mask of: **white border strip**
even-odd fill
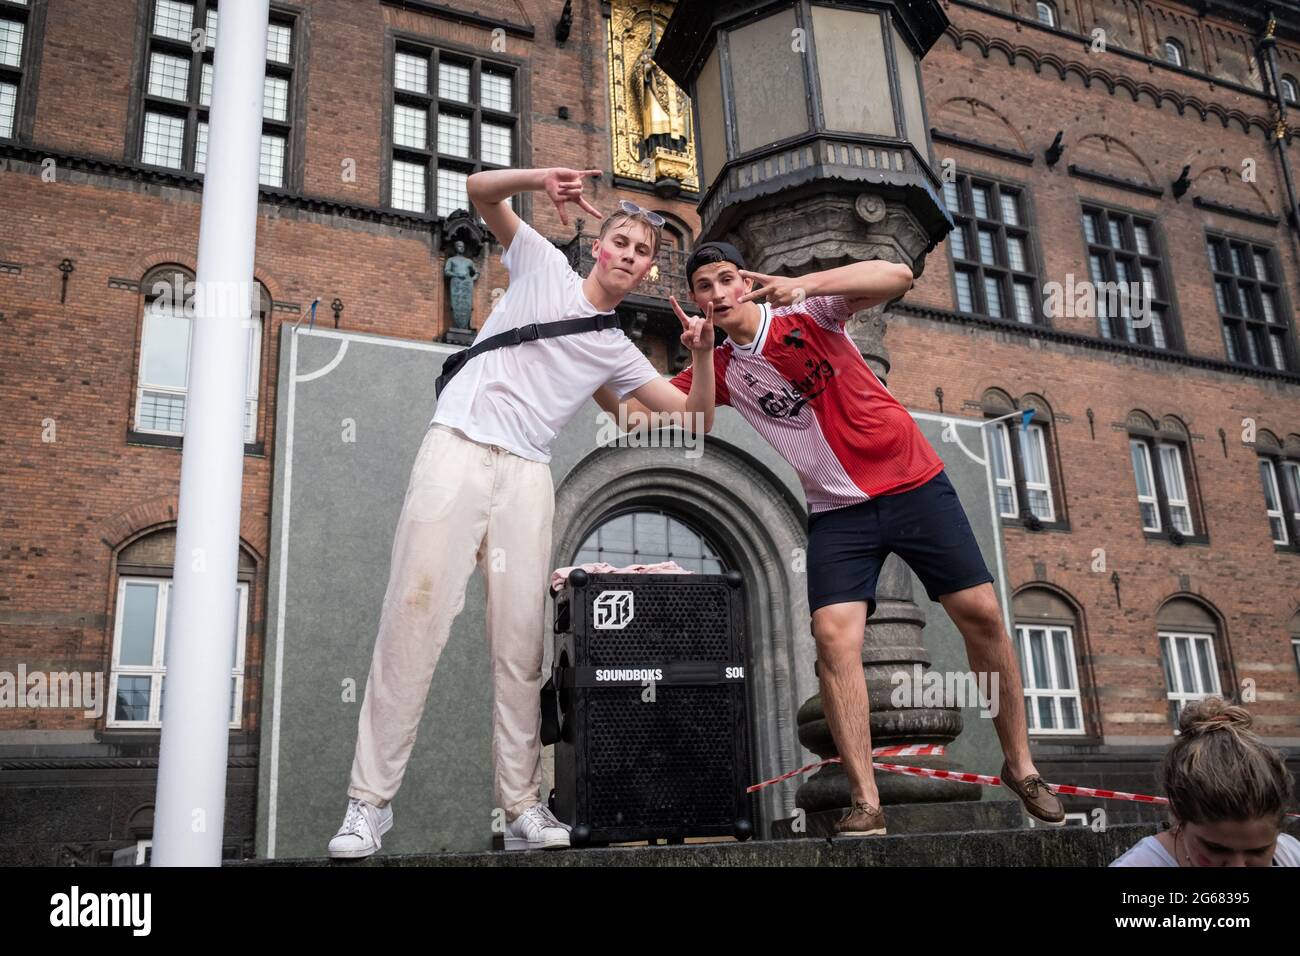
[[[953,416],[922,412],[910,412],[914,419],[919,419],[977,428],[980,430],[984,455],[983,459],[976,458],[958,438],[957,443],[964,453],[974,461],[984,467],[990,511],[993,521],[995,557],[999,570],[999,589],[1001,594],[1004,622],[1008,635],[1014,634],[1007,578],[1007,571],[1003,554],[1001,517],[997,504],[992,469],[987,467],[990,453],[989,434],[985,427],[992,420],[963,418]]]
[[[294,452],[294,432],[297,384],[321,378],[336,368],[342,362],[351,341],[388,347],[451,354],[461,349],[441,343],[427,343],[328,329],[299,329],[295,327],[290,334],[287,405],[285,431],[284,483],[281,506],[280,541],[275,632],[275,648],[267,821],[267,858],[276,859],[276,844],[279,790],[278,783],[282,710],[281,706],[283,677],[288,555]],[[341,339],[339,350],[330,362],[314,372],[298,375],[298,337],[307,336]]]

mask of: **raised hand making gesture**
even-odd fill
[[[808,295],[806,279],[774,276],[741,269],[739,273],[742,277],[751,279],[755,282],[752,290],[738,297],[737,301],[743,303],[767,296],[769,304],[774,307],[778,307],[801,303]]]
[[[683,332],[680,339],[682,345],[693,352],[711,352],[714,346],[714,329],[712,321],[712,303],[707,304],[704,316],[687,316],[674,296],[670,296],[670,302],[683,327]]]
[[[576,170],[568,168],[558,167],[546,170],[543,183],[545,190],[555,205],[562,223],[568,226],[569,220],[566,214],[565,204],[571,201],[598,218],[603,219],[603,215],[583,197],[583,179],[587,177],[599,177],[604,174],[602,170]]]

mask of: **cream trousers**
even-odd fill
[[[486,627],[493,686],[493,722],[494,800],[509,820],[540,799],[540,687],[554,500],[550,466],[474,440],[437,422],[427,430],[414,464],[394,537],[388,584],[361,711],[348,795],[382,807],[397,794],[411,753],[433,675],[454,620],[463,608],[467,582],[476,564],[486,581]]]

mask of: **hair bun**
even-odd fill
[[[1250,728],[1253,722],[1251,714],[1243,707],[1231,704],[1219,697],[1210,697],[1187,704],[1179,716],[1179,732],[1183,735],[1204,735],[1219,730],[1235,728],[1244,730]]]

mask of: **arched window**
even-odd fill
[[[1300,674],[1300,611],[1297,611],[1292,617],[1289,623],[1289,634],[1298,674]]]
[[[190,270],[172,265],[157,268],[143,279],[144,306],[133,430],[141,434],[183,436],[192,332],[194,277]],[[271,310],[270,294],[260,283],[256,283],[257,305],[253,321],[245,332],[246,364],[244,442],[249,443],[256,441],[262,331]]]
[[[1020,666],[1029,731],[1035,735],[1084,734],[1082,703],[1075,645],[1078,628],[1078,617],[1073,607],[1057,593],[1047,588],[1030,587],[1016,594],[1012,600],[1017,652]]]
[[[1054,27],[1058,25],[1057,20],[1056,10],[1053,4],[1048,2],[1036,2],[1036,17],[1039,23]]]
[[[1165,40],[1163,49],[1164,59],[1168,63],[1182,67],[1186,65],[1186,59],[1183,45],[1177,40],[1171,37]]]
[[[113,635],[106,721],[107,727],[160,729],[164,705],[166,644],[171,632],[170,600],[172,591],[171,573],[174,565],[175,529],[166,529],[144,536],[124,547],[117,556],[118,577],[113,619]],[[245,649],[254,564],[241,547],[236,587],[238,596],[235,643],[231,664],[231,693],[230,730],[242,727]]]
[[[573,559],[574,564],[605,562],[620,567],[632,564],[649,564],[672,561],[688,570],[700,573],[721,573],[726,568],[717,551],[705,536],[677,517],[663,511],[646,509],[622,514],[607,520],[590,534]]]
[[[1057,481],[1058,471],[1052,464],[1055,458],[1052,436],[1053,418],[1050,407],[1040,396],[1026,395],[1017,403],[999,389],[988,389],[981,401],[986,418],[1003,420],[990,425],[989,444],[1000,516],[1005,519],[1022,519],[1031,530],[1038,530],[1046,525],[1066,527]],[[1023,420],[1023,413],[1032,409],[1034,414],[1028,423]]]
[[[1171,724],[1176,728],[1180,711],[1188,702],[1222,694],[1217,649],[1220,637],[1217,619],[1202,603],[1180,597],[1167,601],[1157,614],[1158,637],[1168,699],[1168,713]]]
[[[1135,410],[1128,416],[1127,425],[1130,441],[1130,453],[1143,529],[1150,536],[1167,536],[1178,545],[1190,537],[1203,542],[1207,539],[1203,529],[1192,467],[1190,442],[1186,427],[1175,416],[1166,416],[1158,425],[1146,414]]]
[[[661,252],[685,252],[688,245],[687,233],[678,223],[671,219],[666,211],[658,210],[659,214],[666,219],[661,230]]]
[[[1298,87],[1295,79],[1289,75],[1284,75],[1281,79],[1281,85],[1284,99],[1287,104],[1296,104],[1299,98],[1297,92]]]
[[[1300,446],[1300,441],[1287,443],[1286,447],[1270,432],[1263,430],[1257,434],[1255,445],[1267,517],[1273,542],[1276,546],[1296,548],[1300,543]]]

